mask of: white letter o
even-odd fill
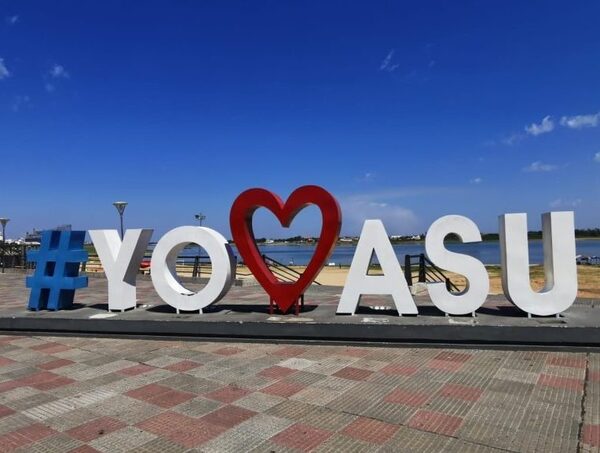
[[[216,231],[206,227],[184,226],[169,231],[159,240],[152,254],[151,267],[151,273],[153,284],[157,293],[165,302],[179,311],[199,311],[224,297],[232,285],[235,274],[235,262],[233,253],[226,239]],[[177,257],[186,246],[193,243],[201,246],[209,255],[212,265],[212,272],[211,277],[205,287],[197,293],[192,292],[181,285],[176,276],[176,263]]]

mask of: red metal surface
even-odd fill
[[[230,224],[232,235],[238,250],[245,263],[258,281],[281,311],[285,313],[295,303],[314,280],[326,262],[336,244],[341,228],[341,211],[337,200],[328,192],[319,186],[307,185],[298,188],[291,194],[285,203],[275,194],[265,189],[257,188],[246,190],[237,197],[232,206],[230,214]],[[282,282],[278,281],[268,268],[261,255],[256,244],[252,224],[253,213],[259,208],[263,207],[271,211],[277,218],[283,227],[289,227],[294,218],[301,210],[310,205],[315,205],[320,209],[322,216],[322,224],[320,236],[313,256],[307,267],[299,279],[295,283]]]

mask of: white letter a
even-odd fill
[[[410,293],[400,265],[398,261],[383,224],[380,220],[366,220],[363,227],[351,265],[337,310],[337,314],[354,314],[360,301],[361,295],[391,295],[399,314],[417,314],[418,310]],[[383,275],[367,275],[372,256],[377,256]]]

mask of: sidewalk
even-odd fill
[[[265,452],[320,451],[439,451],[472,452],[515,451],[600,451],[600,354],[460,349],[355,347],[241,343],[12,336],[0,335],[0,451],[112,452],[245,451]]]

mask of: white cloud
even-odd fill
[[[0,58],[0,80],[10,77],[10,75],[11,75],[2,58]]]
[[[529,126],[525,126],[526,133],[531,135],[536,136],[546,133],[553,131],[555,126],[554,121],[553,121],[550,116],[545,116],[539,124],[533,123]]]
[[[481,177],[477,177],[470,180],[471,185],[472,184],[479,184],[483,182],[483,179]]]
[[[56,64],[51,68],[50,73],[50,75],[54,78],[62,78],[66,79],[70,78],[70,75],[62,65]]]
[[[596,152],[598,153],[595,153],[594,157],[594,161],[598,163],[600,163],[600,152]]]
[[[6,17],[6,22],[11,25],[12,25],[16,24],[19,20],[19,16],[18,15],[14,15],[12,16]]]
[[[380,70],[383,71],[393,72],[395,70],[399,67],[399,64],[392,64],[392,59],[394,55],[395,51],[393,48],[387,55],[382,62],[380,66]]]
[[[525,135],[520,133],[514,133],[509,136],[502,139],[502,143],[511,146],[519,142],[524,139]]]
[[[548,172],[556,170],[559,167],[555,165],[543,163],[539,161],[537,161],[532,163],[528,166],[523,168],[524,173],[525,172]]]
[[[370,172],[366,172],[363,176],[355,179],[359,182],[368,182],[373,181],[376,177],[376,173],[371,171]]]
[[[18,95],[14,97],[13,102],[11,106],[12,110],[16,112],[20,110],[23,107],[30,103],[30,97],[27,95]]]
[[[590,114],[570,116],[563,116],[560,121],[560,125],[574,129],[580,129],[588,127],[597,127],[600,123],[600,112],[595,114]]]
[[[343,213],[344,223],[344,228],[347,234],[358,234],[360,231],[365,220],[370,219],[381,219],[388,231],[397,231],[403,233],[409,233],[415,231],[419,226],[418,218],[412,210],[401,206],[377,201],[364,201],[355,199],[353,200],[342,200],[341,204]]]
[[[410,234],[423,228],[423,223],[411,209],[403,206],[403,199],[410,199],[413,203],[421,197],[434,196],[441,194],[462,193],[465,189],[453,187],[429,186],[414,186],[388,189],[343,195],[339,197],[343,212],[344,224],[344,234],[356,234],[360,233],[364,221],[368,219],[382,219],[387,230],[396,234]]]
[[[549,203],[550,208],[572,208],[580,206],[582,202],[582,198],[578,198],[573,200],[568,200],[561,198],[557,198]]]

